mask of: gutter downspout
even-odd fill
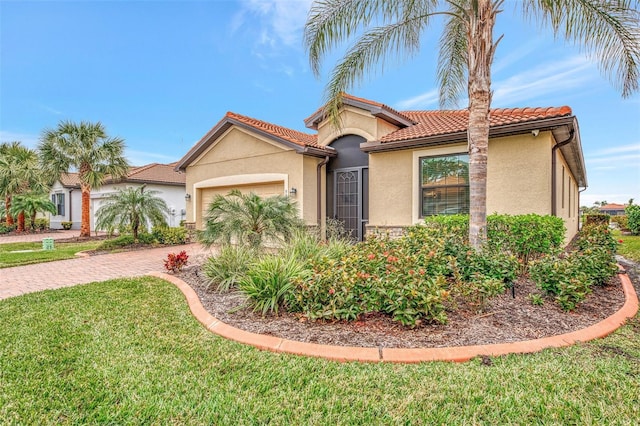
[[[584,188],[578,191],[578,198],[577,202],[578,210],[578,218],[577,231],[580,231],[582,215],[581,217],[580,212],[580,194],[586,190],[587,189],[586,185]]]
[[[557,201],[556,197],[557,193],[556,183],[557,179],[556,174],[556,162],[557,164],[556,155],[556,150],[563,146],[568,144],[574,139],[575,131],[576,130],[572,129],[570,131],[569,137],[565,140],[554,145],[552,149],[552,178],[551,205],[552,205],[551,212],[552,216],[557,216]]]
[[[317,166],[317,217],[318,229],[321,233],[322,223],[321,218],[322,208],[321,179],[322,175],[321,173],[322,167],[326,165],[329,161],[330,157],[327,155]]]
[[[72,195],[73,189],[72,189],[70,190],[69,191],[69,222],[73,222],[72,215]]]

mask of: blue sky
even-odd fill
[[[0,1],[0,141],[18,140],[34,148],[43,129],[55,127],[60,120],[102,121],[111,135],[126,139],[128,160],[135,165],[179,160],[228,110],[306,132],[303,120],[321,105],[327,76],[343,50],[339,49],[326,60],[320,80],[313,77],[301,38],[310,1],[247,0],[229,1]],[[515,12],[515,0],[506,0],[503,14],[499,14],[496,35],[504,34],[496,55],[493,70],[494,107],[555,106],[569,105],[578,119],[590,187],[581,195],[581,204],[590,205],[595,201],[624,202],[633,197],[640,203],[640,95],[625,100],[579,49],[561,40],[555,42],[551,33],[523,20]],[[384,103],[398,109],[438,109],[435,72],[439,32],[437,25],[425,37],[420,55],[407,60],[389,60],[350,92],[355,95]]]

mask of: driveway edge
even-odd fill
[[[151,272],[146,275],[157,277],[173,284],[184,294],[193,316],[210,331],[228,339],[251,345],[260,349],[276,352],[316,357],[339,361],[414,363],[429,361],[443,361],[464,362],[481,355],[496,356],[517,353],[533,353],[548,348],[563,347],[604,337],[616,330],[638,312],[638,298],[629,277],[625,274],[619,274],[626,301],[621,309],[603,320],[587,328],[559,335],[538,339],[508,343],[438,348],[373,348],[312,344],[248,332],[231,326],[222,322],[206,311],[194,290],[187,284],[175,276],[159,272]]]

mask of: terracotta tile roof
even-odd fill
[[[176,185],[185,185],[186,179],[186,174],[175,172],[174,168],[177,162],[167,164],[152,163],[147,165],[130,167],[129,171],[126,177],[119,181],[123,182],[154,183]],[[77,172],[69,172],[71,173],[61,175],[60,180],[63,186],[70,187],[80,187],[80,182],[79,177]],[[112,183],[111,179],[107,178],[105,183]]]
[[[401,121],[412,122],[411,118],[406,115],[402,112],[394,109],[385,104],[367,99],[354,96],[349,94],[343,93],[342,97],[343,104],[361,107],[364,105],[368,105],[372,114],[377,115],[381,113],[388,118],[395,116],[395,118]],[[315,129],[315,125],[325,117],[324,110],[324,106],[319,108],[312,114],[304,120],[307,126]]]
[[[395,142],[460,132],[466,132],[469,114],[467,110],[455,110],[451,111],[443,110],[441,111],[402,111],[401,113],[416,122],[417,124],[400,129],[381,138],[380,142]],[[490,126],[494,127],[556,117],[570,116],[572,112],[571,108],[567,106],[563,107],[491,109],[490,114]]]
[[[600,210],[622,210],[626,208],[628,206],[625,204],[621,204],[612,203],[602,206],[599,207]]]
[[[325,148],[317,145],[317,135],[309,134],[301,132],[267,122],[231,112],[227,112],[226,117],[236,120],[244,124],[259,130],[261,130],[274,136],[303,147],[310,146],[318,148]]]
[[[178,173],[174,171],[175,163],[165,164],[154,163],[140,167],[131,170],[128,175],[124,180],[132,182],[164,183],[169,184],[180,184],[184,185],[186,181],[186,175],[182,173]]]
[[[80,182],[78,174],[79,173],[71,172],[67,174],[62,174],[60,178],[60,181],[63,186],[71,187],[75,187],[80,185]]]

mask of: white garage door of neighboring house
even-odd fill
[[[278,181],[276,182],[264,182],[244,185],[222,186],[199,189],[199,202],[201,215],[198,221],[200,226],[202,224],[202,220],[206,215],[207,208],[216,195],[226,195],[233,189],[240,190],[244,195],[252,192],[264,198],[277,195],[284,195],[284,181]]]

